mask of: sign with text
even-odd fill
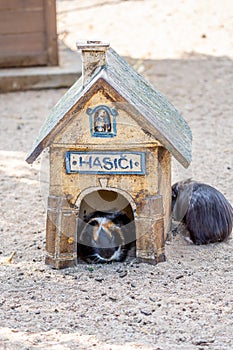
[[[66,154],[66,171],[68,174],[70,173],[111,174],[137,174],[141,175],[145,174],[145,153],[141,152],[85,152],[67,151]]]

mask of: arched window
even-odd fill
[[[88,108],[87,111],[86,111],[90,118],[90,127],[91,135],[94,137],[112,137],[116,136],[116,117],[117,113],[116,109],[112,108],[112,109],[107,106],[103,105],[100,105],[96,107],[92,109],[93,108]]]

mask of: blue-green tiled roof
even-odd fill
[[[106,53],[106,64],[94,74],[85,87],[83,89],[81,78],[72,86],[53,108],[46,122],[41,129],[33,148],[27,159],[30,164],[36,159],[43,149],[51,144],[58,125],[62,127],[62,120],[67,114],[99,79],[102,78],[114,89],[138,112],[134,116],[138,123],[159,141],[164,147],[168,149],[171,153],[183,166],[187,167],[191,161],[191,144],[192,138],[191,131],[188,125],[174,106],[169,101],[138,73],[122,58],[111,48]]]

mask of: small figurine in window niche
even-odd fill
[[[112,108],[112,109],[107,106],[103,105],[99,105],[93,109],[92,108],[88,108],[86,112],[89,115],[90,119],[90,127],[92,136],[97,137],[114,137],[116,134],[116,118],[117,112],[115,108]]]
[[[98,110],[97,110],[94,115],[94,131],[97,132],[111,132],[111,122],[109,113],[104,109],[102,108]]]

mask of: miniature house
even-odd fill
[[[125,210],[135,224],[136,256],[139,261],[155,263],[165,259],[164,245],[170,225],[171,197],[171,156],[175,157],[184,167],[188,167],[191,161],[191,132],[187,124],[172,104],[139,74],[107,44],[97,41],[88,41],[77,45],[82,54],[83,68],[82,77],[72,86],[56,105],[41,130],[33,148],[27,159],[27,163],[33,163],[43,150],[48,147],[50,156],[50,191],[48,199],[46,242],[46,263],[56,268],[62,268],[75,265],[78,261],[77,250],[78,222],[94,210]]]

